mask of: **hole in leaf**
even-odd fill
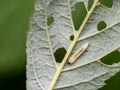
[[[106,64],[111,65],[114,63],[116,63],[120,62],[120,53],[117,51],[115,51],[111,53],[101,59],[101,63],[102,62]]]
[[[94,2],[94,0],[89,0],[88,3],[88,10],[90,10]]]
[[[64,48],[58,48],[55,52],[54,54],[56,62],[61,63],[66,53],[66,49]]]
[[[73,41],[74,37],[74,35],[71,35],[70,38],[71,41]]]
[[[100,21],[98,25],[97,26],[98,30],[100,31],[104,29],[104,27],[105,29],[107,25],[104,21]]]
[[[74,12],[73,10],[72,13],[72,17],[74,25],[76,30],[78,30],[85,17],[87,13],[87,11],[83,2],[80,2],[78,3],[74,6],[75,8]]]
[[[47,21],[47,24],[49,27],[54,21],[54,20],[53,16],[49,16],[47,19],[48,23]]]
[[[111,8],[113,5],[113,0],[99,0],[101,4],[109,8]]]
[[[105,85],[101,88],[97,90],[120,90],[120,72],[118,73],[117,74],[106,81],[105,80],[106,85]]]

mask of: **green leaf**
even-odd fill
[[[115,64],[109,65],[103,64],[105,63],[100,62],[100,59],[110,53],[116,50],[120,47],[120,11],[119,13],[120,7],[120,1],[118,0],[114,0],[113,3],[113,7],[111,8],[107,8],[102,5],[98,3],[98,0],[95,0],[91,8],[89,9],[85,19],[81,25],[79,31],[75,31],[74,25],[72,19],[71,13],[74,9],[74,5],[79,2],[84,2],[84,3],[86,7],[88,6],[87,2],[89,1],[87,0],[37,0],[36,4],[35,5],[35,11],[32,18],[31,17],[30,25],[30,29],[28,33],[27,40],[27,90],[52,90],[53,88],[56,90],[95,90],[105,85],[104,81],[108,79],[115,74],[120,71],[120,62]],[[73,53],[78,49],[86,42],[88,42],[89,46],[86,52],[81,56],[78,59],[74,64],[70,65],[66,62]],[[64,48],[68,51],[67,52],[61,64],[57,63],[54,56],[55,51],[60,48]],[[101,31],[97,30],[98,23],[102,21],[106,22],[107,27],[102,30]],[[48,23],[48,17],[52,16],[54,20],[50,25],[46,24]],[[74,35],[74,37],[73,41],[69,40],[72,35]],[[84,30],[81,32],[82,28]]]
[[[111,8],[113,4],[113,0],[99,0],[102,5],[103,3],[103,5],[108,7]]]

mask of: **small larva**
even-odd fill
[[[74,63],[77,59],[87,48],[89,44],[87,43],[84,44],[84,45],[80,47],[80,49],[73,54],[70,58],[68,62],[70,64]]]

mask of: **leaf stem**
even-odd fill
[[[83,22],[80,27],[78,32],[76,34],[73,41],[72,42],[63,60],[62,61],[62,62],[58,68],[52,81],[50,85],[48,90],[53,90],[55,84],[60,75],[65,64],[69,56],[77,41],[79,37],[79,36],[81,33],[86,23],[94,10],[97,5],[99,1],[100,0],[95,0],[90,10],[90,12],[89,10]]]

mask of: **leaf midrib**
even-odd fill
[[[72,51],[72,50],[77,42],[78,39],[80,34],[88,20],[94,10],[97,5],[99,1],[100,0],[95,0],[90,10],[90,12],[89,10],[86,16],[86,17],[80,27],[79,30],[74,37],[74,39],[71,44],[62,62],[57,70],[53,79],[50,85],[48,90],[52,90],[53,89],[56,82],[59,77],[59,75],[60,75],[65,64],[69,56]]]

